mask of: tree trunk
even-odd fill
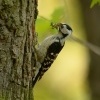
[[[82,4],[84,15],[86,28],[87,28],[87,37],[90,42],[96,45],[100,46],[100,6],[97,5],[92,8],[90,8],[91,0],[80,0]],[[91,61],[90,64],[89,72],[89,76],[88,78],[91,91],[92,98],[90,99],[93,100],[100,100],[100,56],[95,54],[92,52],[90,52]]]
[[[37,0],[0,0],[0,100],[32,100],[32,79],[34,71],[33,69],[35,66],[35,62],[36,62],[34,54],[34,48],[32,48],[35,44],[33,40],[35,39],[35,20],[37,16]]]

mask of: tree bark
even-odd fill
[[[0,100],[32,100],[33,96],[32,95],[32,79],[34,72],[35,62],[36,64],[34,48],[33,47],[35,44],[34,39],[35,41],[35,21],[37,17],[37,0],[0,0]]]
[[[80,0],[82,4],[84,17],[85,21],[86,28],[87,30],[87,35],[86,33],[89,42],[90,42],[100,47],[100,6],[96,5],[92,8],[90,8],[91,0]],[[91,91],[91,100],[100,100],[100,56],[95,54],[92,52],[90,52],[91,62],[90,61],[89,73],[88,78]]]

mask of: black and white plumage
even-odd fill
[[[40,64],[39,63],[40,67],[36,71],[35,75],[33,79],[33,87],[34,85],[36,82],[36,81],[41,79],[43,75],[50,67],[52,63],[53,63],[57,56],[60,52],[64,46],[66,38],[72,33],[72,30],[70,26],[66,24],[60,23],[59,24],[57,27],[58,33],[54,35],[48,37],[41,43],[37,49],[38,53],[37,51],[37,57]]]

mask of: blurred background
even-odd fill
[[[78,43],[73,41],[69,38],[66,42],[65,46],[55,61],[52,66],[44,75],[42,79],[38,82],[37,83],[34,89],[34,96],[35,100],[100,100],[100,56],[96,54],[91,51],[86,47]],[[91,8],[92,1],[90,0],[38,0],[38,6],[39,14],[38,18],[36,22],[36,30],[38,34],[39,42],[41,42],[45,37],[55,33],[57,31],[52,29],[51,30],[50,23],[52,22],[56,23],[58,22],[62,22],[66,23],[71,26],[73,30],[73,34],[72,35],[77,37],[83,41],[86,41],[98,46],[100,46],[100,8],[99,4],[95,5]]]

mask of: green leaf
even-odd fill
[[[50,22],[47,20],[42,18],[38,18],[36,22],[36,31],[40,33],[44,33],[50,26]]]
[[[55,22],[59,22],[60,18],[62,18],[64,13],[64,9],[65,8],[61,7],[57,9],[56,9],[51,16],[51,21]]]
[[[100,4],[100,0],[92,0],[91,7],[90,5],[91,9],[94,5],[99,4]]]
[[[51,28],[53,27],[50,27],[51,22],[56,23],[57,23],[61,20],[64,13],[64,8],[60,7],[61,8],[57,8],[53,13],[52,12],[51,19],[48,19],[42,16],[39,16],[39,17],[36,22],[36,32],[39,33],[40,38],[42,38],[51,33],[52,33],[52,34],[56,32],[57,30]]]

